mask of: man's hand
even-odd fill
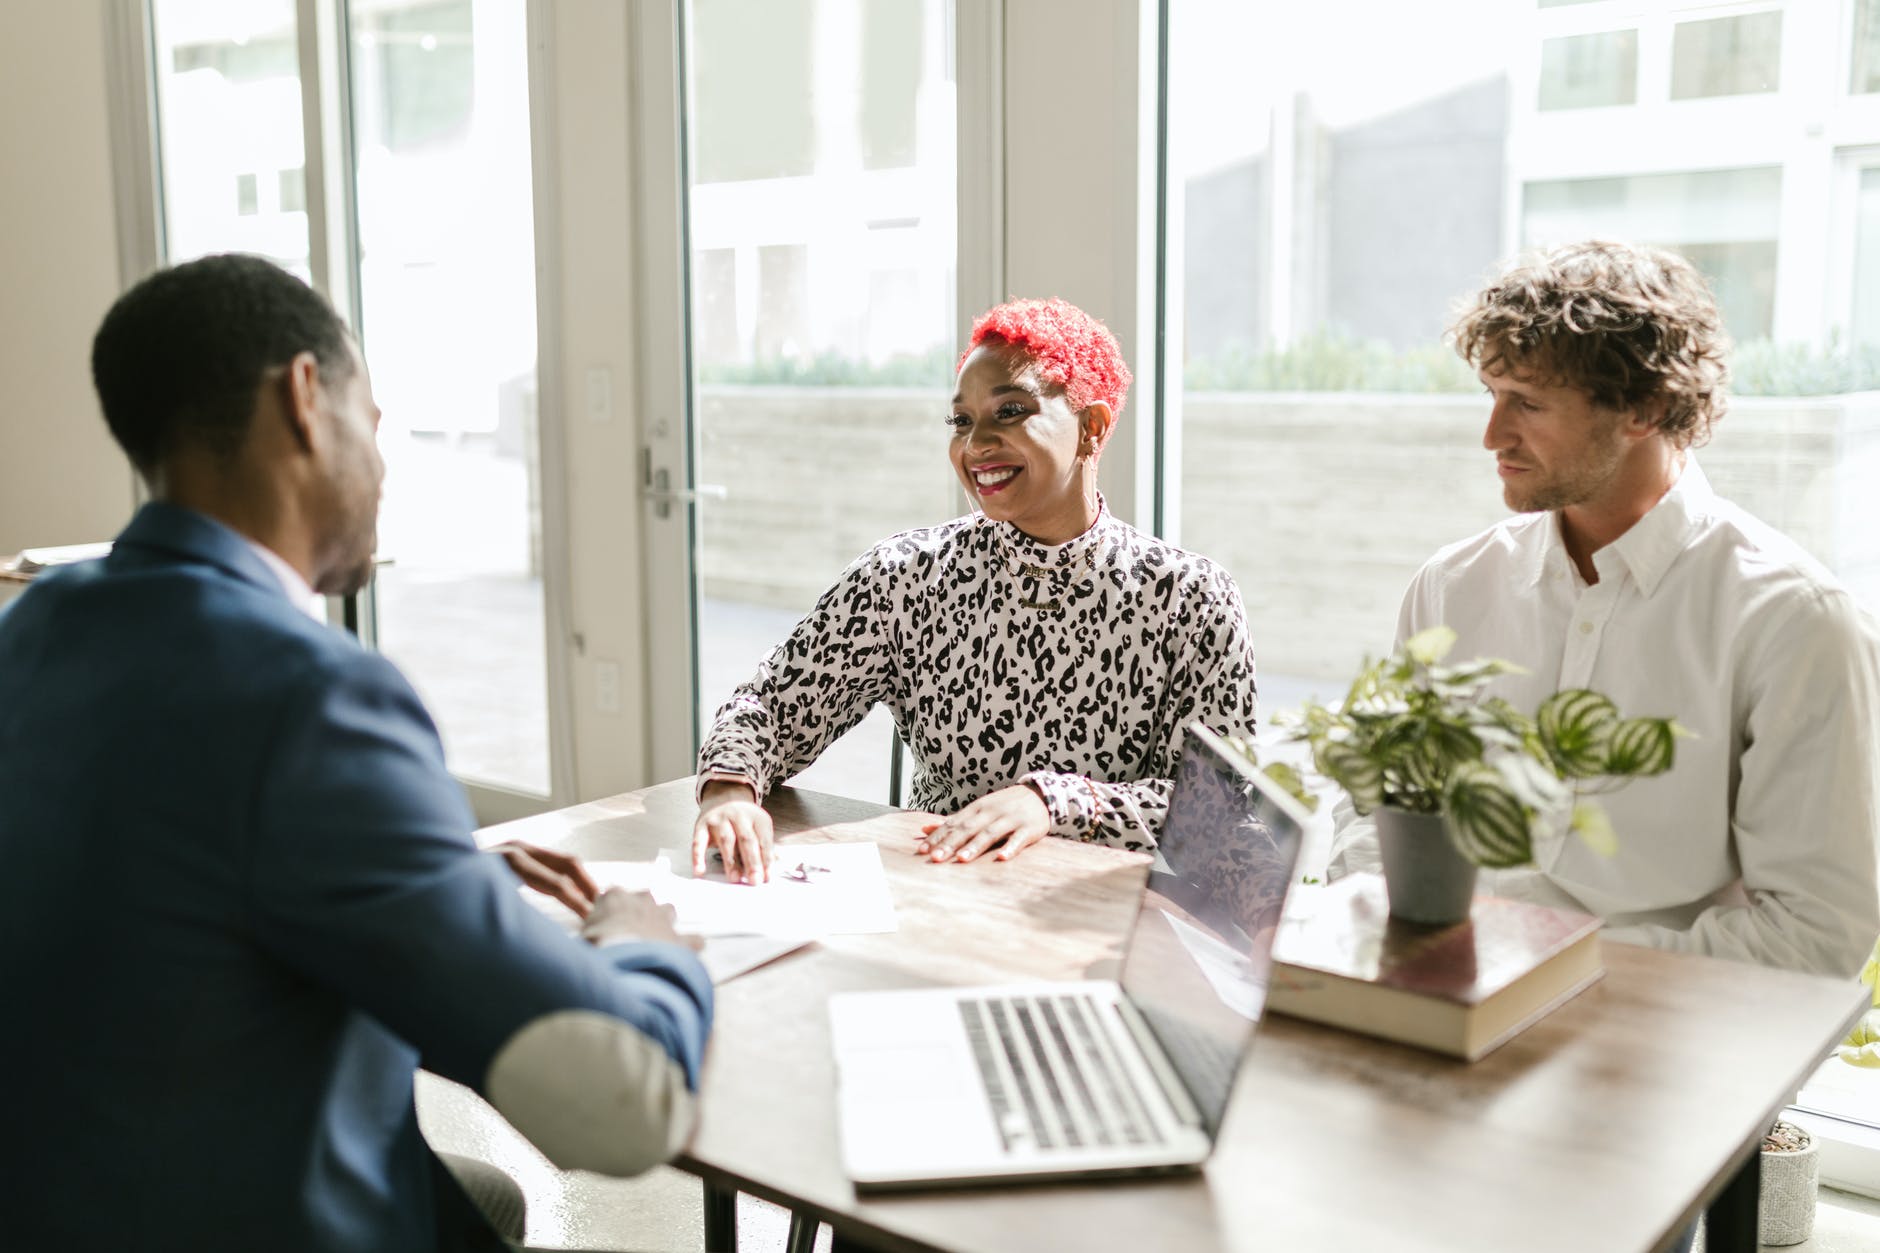
[[[680,935],[675,931],[676,911],[670,906],[660,906],[647,892],[630,892],[620,888],[609,888],[595,903],[581,930],[582,937],[596,946],[618,941],[635,940],[677,944],[696,951],[702,949],[703,939],[696,935]]]
[[[580,917],[586,918],[600,893],[599,887],[579,860],[573,855],[517,841],[509,841],[489,847],[487,851],[500,854],[525,885],[564,904]]]
[[[923,837],[914,850],[937,864],[951,860],[967,863],[997,846],[999,860],[1008,860],[1049,834],[1051,820],[1041,795],[1029,785],[1017,784],[986,795],[951,816],[922,826]]]
[[[715,780],[706,784],[700,799],[700,813],[695,823],[692,847],[693,873],[704,875],[708,852],[715,847],[720,856],[728,879],[753,884],[767,882],[775,858],[771,817],[757,802],[755,792],[747,783]]]

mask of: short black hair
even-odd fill
[[[354,368],[347,329],[329,302],[300,279],[259,256],[222,253],[161,270],[139,282],[114,303],[93,339],[91,362],[93,381],[109,428],[134,465],[146,475],[174,451],[193,446],[221,456],[231,456],[243,441],[254,409],[256,393],[266,373],[306,351],[315,355],[322,384],[333,388],[349,379]]]

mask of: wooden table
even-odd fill
[[[1186,1178],[978,1188],[859,1199],[839,1167],[826,996],[833,991],[1041,978],[1113,977],[1145,857],[1050,839],[1009,863],[933,866],[909,855],[919,818],[865,803],[783,788],[768,804],[778,833],[809,841],[875,839],[881,846],[901,925],[894,935],[835,937],[722,986],[702,1091],[700,1128],[678,1164],[716,1186],[746,1191],[820,1218],[865,1242],[896,1250],[1174,1249],[1314,1249],[1627,1251],[1664,1248],[1709,1204],[1711,1253],[1755,1250],[1756,1145],[1763,1130],[1859,1014],[1868,999],[1858,984],[1607,944],[1605,980],[1486,1059],[1473,1065],[1280,1017],[1265,1022],[1234,1096],[1217,1153],[1204,1174]],[[643,858],[687,843],[695,811],[688,779],[485,830],[480,841],[523,838],[595,859]]]

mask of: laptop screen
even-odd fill
[[[1235,1073],[1262,1013],[1274,936],[1303,844],[1302,810],[1218,737],[1199,724],[1188,731],[1158,848],[1166,868],[1153,871],[1124,955],[1121,985],[1154,1033],[1199,1110],[1211,1138],[1218,1133]]]

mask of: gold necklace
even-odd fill
[[[1054,582],[1059,575],[1075,579],[1091,567],[1101,539],[1093,539],[1080,556],[1057,571],[1018,559],[1008,546],[1005,535],[998,524],[994,524],[994,538],[1002,560],[1009,570],[1021,578],[1039,582]],[[1017,599],[1018,606],[1037,611],[1055,612],[1061,609],[1063,603],[1055,596],[1045,600],[1032,599],[1021,595]]]

